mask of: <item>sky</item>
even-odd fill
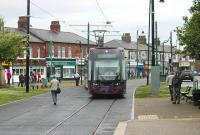
[[[139,35],[140,35],[143,29],[145,35],[149,34],[148,33],[148,24],[149,4],[149,0],[30,0],[31,2],[30,13],[31,17],[30,22],[33,28],[45,29],[49,30],[51,21],[59,20],[61,27],[61,31],[72,32],[87,38],[87,27],[88,21],[90,24],[91,40],[95,41],[93,30],[106,30],[105,37],[105,42],[109,41],[113,39],[121,39],[121,35],[124,33],[131,33],[132,41],[136,41],[136,34],[138,29]],[[167,0],[163,3],[160,3],[159,0],[154,0],[155,8],[155,19],[158,24],[158,37],[160,38],[161,42],[168,39],[170,31],[172,31],[178,26],[183,26],[183,16],[191,16],[188,10],[192,4],[192,0]],[[5,26],[10,27],[17,27],[18,16],[25,16],[27,13],[27,0],[12,0],[12,2],[8,0],[1,0],[0,9],[0,16],[4,18],[5,22]],[[105,25],[107,20],[111,22],[111,26],[91,26],[94,25]],[[173,44],[177,43],[176,42],[176,33],[173,33]],[[75,26],[77,25],[84,25],[82,26]]]

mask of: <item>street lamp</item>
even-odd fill
[[[154,22],[155,24],[154,19],[154,0],[151,0],[151,16],[152,14],[151,18],[152,30],[152,66],[155,66],[155,56],[154,43],[154,29],[155,31],[154,26]],[[158,1],[162,3],[165,1],[163,0]]]
[[[79,40],[76,41],[79,42],[80,46],[80,52],[79,52],[81,63],[81,73],[80,71],[81,75],[80,74],[81,77],[81,86],[82,84],[82,58],[83,60],[82,54],[83,56],[82,51],[82,42]]]
[[[165,59],[164,56],[165,52],[164,54],[164,43],[167,43],[169,40],[170,39],[166,40],[162,42],[163,48],[163,75],[165,75],[164,68]]]
[[[136,74],[138,79],[138,69],[137,71],[139,59],[138,58],[138,43],[139,45],[138,40],[138,36],[139,30],[142,30],[142,35],[144,32],[142,28],[138,28],[140,29],[137,29],[137,36],[136,34],[137,40],[136,38],[137,43],[136,56],[136,63],[137,61],[136,70]]]
[[[170,67],[170,72],[174,71],[173,70],[172,65],[173,62],[172,57],[173,56],[172,53],[172,48],[173,50],[172,43],[172,32],[170,32],[170,42],[171,50],[171,54]]]

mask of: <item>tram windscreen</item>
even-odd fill
[[[94,62],[94,80],[108,81],[109,80],[116,80],[120,79],[120,63],[119,59],[99,59]]]

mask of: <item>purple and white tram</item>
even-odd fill
[[[88,61],[88,72],[87,76],[88,82],[88,88],[89,92],[93,95],[123,95],[126,91],[126,83],[125,58],[124,53],[125,53],[123,48],[93,48],[89,50]]]

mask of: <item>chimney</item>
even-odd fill
[[[59,21],[52,21],[50,26],[50,30],[53,32],[60,32],[60,26]]]
[[[18,29],[26,29],[27,27],[27,16],[20,16],[18,22]]]
[[[139,36],[137,40],[138,40],[138,44],[146,44],[146,36],[142,35],[143,36]]]
[[[131,38],[130,33],[124,33],[121,38],[122,38],[122,41],[124,41],[128,43],[130,43],[131,42]]]

